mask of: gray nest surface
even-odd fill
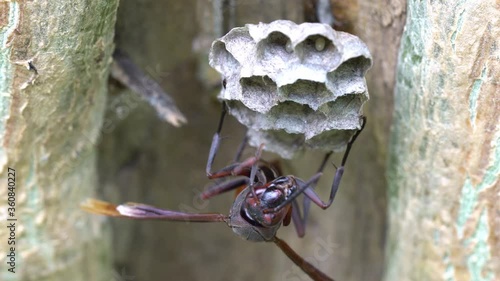
[[[222,74],[225,86],[220,93],[219,98],[227,103],[230,114],[247,127],[250,145],[257,146],[264,142],[266,150],[274,152],[285,158],[291,158],[297,152],[306,148],[341,151],[355,131],[360,128],[362,105],[369,99],[365,76],[372,63],[370,52],[365,44],[357,36],[333,30],[329,25],[317,23],[303,23],[298,25],[288,20],[279,20],[268,24],[248,24],[244,27],[235,28],[223,37],[213,42],[210,54],[210,65]]]

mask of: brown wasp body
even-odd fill
[[[234,164],[225,167],[213,174],[210,170],[220,143],[220,134],[226,111],[224,104],[218,129],[213,138],[207,163],[206,172],[209,179],[234,177],[227,181],[211,186],[200,195],[203,200],[231,190],[237,190],[243,188],[238,194],[231,208],[228,216],[215,213],[188,213],[168,210],[142,204],[132,203],[117,206],[109,203],[90,199],[82,205],[83,209],[98,214],[136,219],[154,219],[172,221],[207,222],[225,222],[237,235],[246,240],[260,242],[273,242],[298,266],[314,280],[326,281],[331,279],[306,261],[295,252],[282,240],[276,237],[276,233],[282,224],[287,226],[292,219],[299,236],[303,236],[305,232],[305,226],[311,201],[325,210],[332,204],[343,174],[346,160],[352,145],[366,123],[364,117],[361,129],[357,131],[348,143],[341,165],[337,170],[333,180],[330,196],[327,202],[323,202],[315,192],[313,188],[319,179],[331,153],[326,155],[317,173],[306,182],[292,175],[283,176],[270,164],[260,159],[262,144],[257,150],[256,154],[240,162],[239,160],[245,145],[246,138],[238,151]],[[300,194],[304,194],[302,213],[296,199]]]

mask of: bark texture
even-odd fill
[[[387,251],[388,263],[385,280],[498,280],[500,276],[500,197],[500,122],[499,59],[500,13],[497,1],[450,2],[430,1],[408,1],[408,19],[400,50],[396,92],[394,120],[391,142],[388,173],[389,185],[389,222],[390,228]]]
[[[96,147],[104,112],[109,68],[112,53],[117,1],[0,1],[0,136],[1,140],[0,153],[0,216],[2,223],[0,231],[1,280],[109,280],[114,277],[109,268],[107,243],[104,239],[107,228],[102,228],[102,220],[91,219],[78,208],[80,202],[93,193],[97,184],[96,163]],[[9,168],[15,169],[16,175],[16,273],[8,272],[5,260],[9,233],[5,225],[7,218],[7,172]]]

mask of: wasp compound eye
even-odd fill
[[[372,63],[371,55],[366,45],[357,36],[333,30],[329,25],[318,23],[305,23],[298,25],[288,20],[279,20],[266,24],[248,24],[244,27],[234,28],[229,33],[213,42],[210,54],[210,65],[226,78],[226,85],[218,97],[227,103],[229,113],[237,118],[239,122],[248,127],[249,143],[254,146],[265,143],[265,149],[279,154],[285,158],[291,158],[296,152],[305,148],[315,148],[331,151],[339,151],[343,149],[352,136],[361,126],[361,107],[368,99],[368,91],[364,76]]]

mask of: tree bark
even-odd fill
[[[0,216],[2,221],[0,231],[1,280],[109,280],[114,277],[109,268],[109,243],[105,239],[108,228],[102,228],[102,222],[83,213],[78,207],[81,201],[92,194],[97,184],[96,161],[96,142],[99,135],[105,107],[108,73],[113,48],[114,26],[118,1],[0,1],[0,136],[1,140],[0,155],[1,186],[0,191]],[[15,170],[15,212],[8,211],[7,198],[14,196],[7,188],[11,170]],[[8,238],[13,234],[6,228],[7,218],[15,218],[15,245],[7,245]],[[16,256],[15,273],[10,272],[6,260],[13,247]]]
[[[388,263],[384,280],[498,280],[500,276],[500,222],[499,185],[500,169],[500,94],[498,86],[499,61],[498,40],[500,33],[498,2],[492,1],[454,2],[424,1],[408,1],[408,19],[400,50],[397,80],[394,120],[391,141],[388,171],[389,193],[389,232],[387,252]]]

